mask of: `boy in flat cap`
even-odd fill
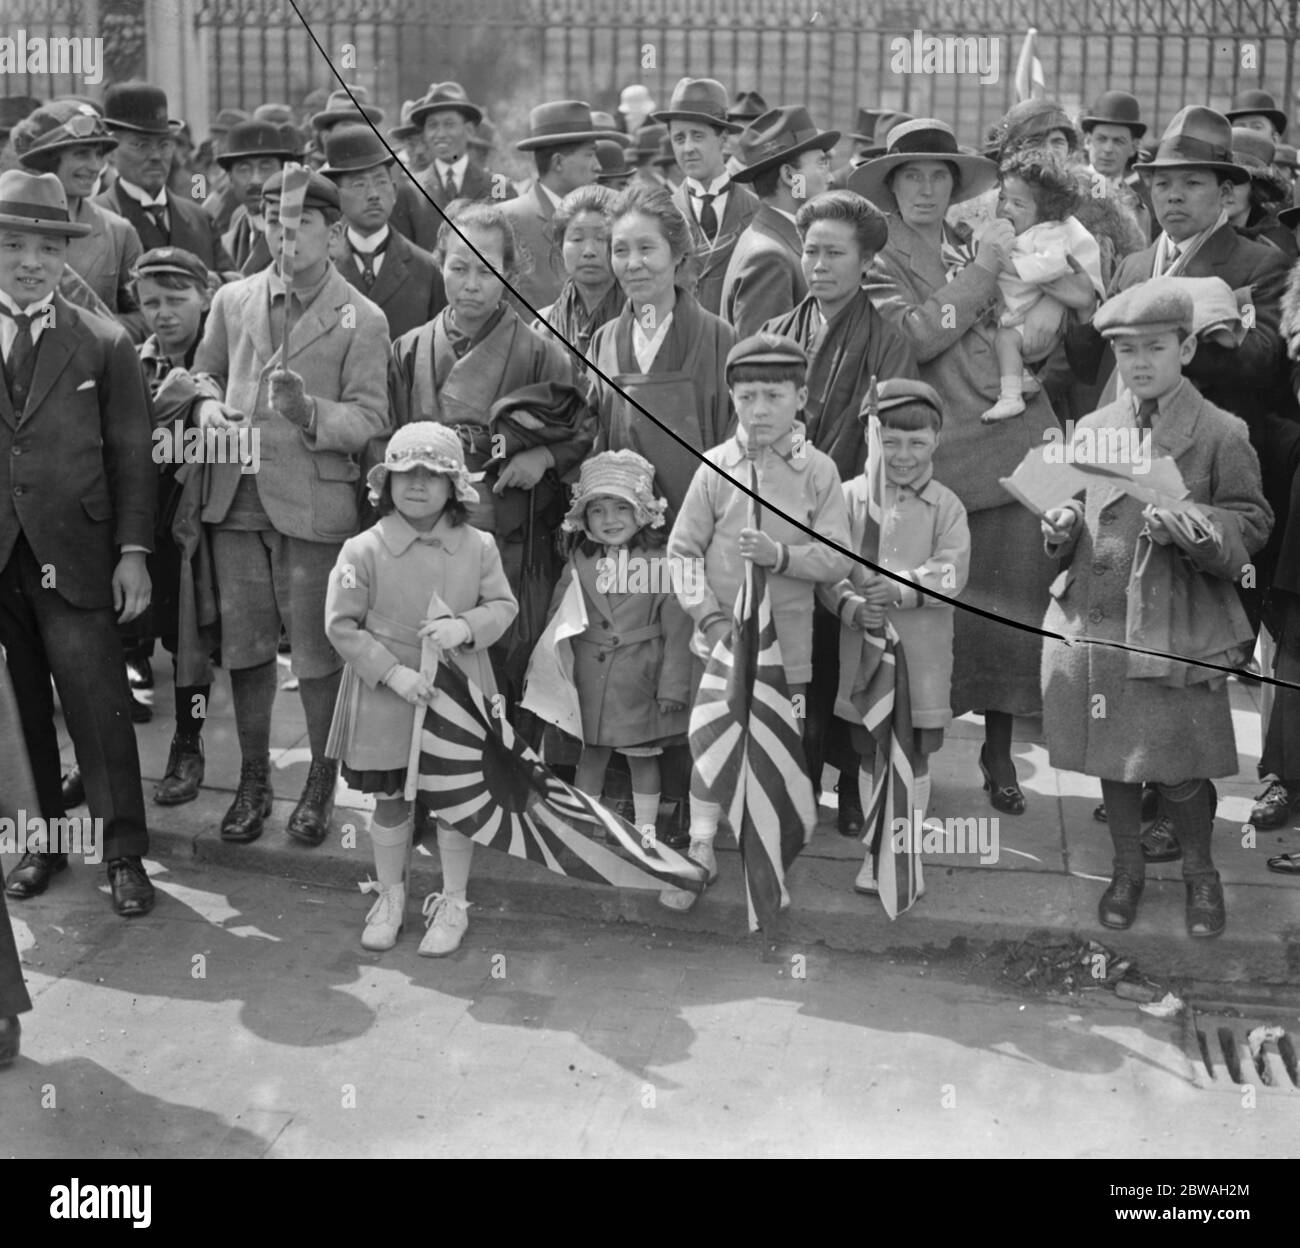
[[[1068,638],[1096,638],[1214,663],[1236,665],[1250,656],[1254,635],[1234,588],[1269,535],[1274,516],[1262,493],[1259,464],[1243,421],[1210,403],[1182,374],[1200,347],[1192,333],[1192,300],[1172,282],[1156,279],[1125,291],[1104,304],[1093,321],[1115,350],[1123,396],[1080,421],[1075,436],[1102,444],[1101,431],[1125,431],[1104,440],[1117,458],[1133,445],[1127,430],[1141,430],[1141,456],[1171,456],[1189,492],[1184,504],[1149,506],[1131,495],[1103,484],[1046,513],[1042,525],[1047,551],[1062,563],[1043,626]],[[1042,665],[1044,726],[1052,766],[1099,777],[1114,849],[1113,877],[1097,908],[1101,925],[1119,930],[1132,926],[1142,894],[1145,870],[1140,830],[1141,782],[1156,782],[1182,851],[1187,931],[1192,937],[1216,937],[1226,926],[1224,895],[1210,851],[1216,796],[1210,778],[1235,775],[1238,763],[1225,676],[1215,670],[1122,649],[1049,640],[1044,641]]]
[[[762,332],[734,344],[724,367],[739,425],[735,434],[709,451],[694,475],[669,538],[668,557],[682,566],[703,567],[703,589],[695,594],[679,594],[681,605],[696,623],[690,649],[695,657],[692,696],[697,693],[707,657],[730,628],[736,597],[745,579],[745,559],[768,568],[771,608],[791,696],[804,694],[812,675],[812,625],[815,585],[837,583],[850,573],[851,560],[827,543],[849,546],[848,518],[839,475],[831,458],[812,446],[798,417],[807,397],[805,352],[795,341],[777,335]],[[713,847],[721,807],[691,791],[690,856],[706,868],[712,884],[717,872]],[[818,540],[765,508],[760,528],[750,527],[752,500],[735,483],[749,484],[749,460],[756,465],[761,498],[827,540]],[[665,907],[688,910],[699,895],[671,888],[660,895]]]
[[[0,417],[0,644],[6,652],[43,819],[65,816],[51,685],[54,680],[80,767],[92,819],[102,819],[112,905],[124,917],[144,915],[154,904],[154,891],[142,864],[148,841],[138,755],[130,714],[131,702],[118,626],[140,615],[149,604],[151,587],[145,561],[153,539],[154,484],[147,397],[135,353],[123,328],[70,305],[56,290],[65,262],[68,238],[88,233],[90,227],[71,222],[59,177],[13,170],[0,174]],[[52,876],[67,865],[66,845],[51,845],[46,853],[27,852],[7,880],[8,895],[22,899],[44,892]]]
[[[313,172],[307,188],[292,275],[271,268],[218,290],[193,366],[210,400],[199,407],[202,427],[224,428],[246,420],[260,440],[261,470],[247,474],[239,463],[210,464],[203,522],[209,526],[221,607],[222,653],[231,681],[242,760],[238,791],[221,824],[224,840],[247,843],[259,837],[273,800],[269,777],[270,720],[277,687],[275,660],[281,624],[287,629],[313,757],[303,794],[288,823],[288,834],[306,845],[319,845],[327,835],[338,766],[325,758],[325,746],[343,664],[323,631],[327,581],[342,543],[357,532],[358,457],[370,439],[388,431],[387,395],[388,327],[381,311],[346,281],[330,261],[331,247],[341,244],[342,227],[338,190],[329,180]],[[264,209],[272,254],[281,253],[280,199],[284,174],[277,172],[264,187]]]

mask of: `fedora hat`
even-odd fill
[[[628,150],[627,157],[637,163],[653,159],[660,152],[662,143],[668,138],[668,127],[662,123],[647,123],[636,130],[633,146]]]
[[[529,135],[515,144],[517,150],[530,151],[549,147],[590,142],[603,138],[617,140],[619,132],[600,129],[594,124],[589,106],[585,101],[566,100],[549,102],[536,106],[529,114]]]
[[[893,171],[910,162],[926,160],[947,162],[956,168],[960,176],[960,184],[954,191],[950,203],[959,203],[979,195],[996,183],[998,174],[997,164],[986,157],[969,153],[959,147],[952,129],[945,122],[932,118],[919,118],[897,124],[888,133],[886,153],[853,170],[848,179],[848,187],[887,212],[896,213],[899,209],[886,179]]]
[[[172,135],[172,124],[169,118],[167,96],[162,89],[147,83],[120,83],[109,87],[104,96],[103,113],[106,124],[112,129],[159,135]]]
[[[1241,165],[1253,174],[1267,174],[1275,160],[1276,146],[1273,140],[1261,132],[1245,127],[1232,127],[1232,155],[1235,162]]]
[[[412,123],[412,113],[418,102],[417,100],[405,100],[401,107],[399,117],[399,124],[389,130],[389,138],[396,142],[400,142],[415,137],[421,133],[420,127]]]
[[[830,151],[840,139],[841,131],[819,131],[804,106],[786,106],[770,110],[751,124],[741,135],[735,156],[740,167],[733,175],[733,181],[750,182],[764,172],[792,160],[803,152],[811,150]]]
[[[726,91],[721,83],[713,79],[694,79],[683,77],[675,85],[667,108],[651,115],[651,120],[663,123],[679,120],[701,121],[718,129],[735,133],[744,128],[740,123],[728,120],[728,107]]]
[[[886,141],[889,131],[895,126],[914,119],[912,114],[886,110],[875,110],[874,131],[870,141],[872,145],[860,155],[865,159],[874,159],[884,154],[886,150]]]
[[[296,153],[292,147],[286,146],[284,134],[281,127],[269,121],[248,121],[235,126],[229,131],[225,145],[216,158],[218,164],[228,171],[240,160],[266,157],[277,158],[283,161],[293,159]]]
[[[411,113],[411,124],[422,129],[426,118],[435,112],[445,110],[458,112],[470,123],[476,124],[483,119],[483,109],[470,101],[463,87],[457,82],[432,83],[425,95],[417,102]]]
[[[66,193],[58,177],[54,173],[36,174],[16,168],[0,173],[0,227],[69,238],[90,235],[92,226],[70,222]]]
[[[383,110],[371,105],[368,89],[361,85],[354,85],[345,90],[341,89],[331,92],[327,99],[325,109],[311,117],[311,125],[318,130],[327,129],[341,122],[358,120],[361,114],[377,125],[383,121]]]
[[[0,137],[7,135],[17,124],[42,105],[42,101],[33,97],[19,96],[0,97]]]
[[[746,125],[769,111],[769,106],[761,95],[755,91],[743,91],[738,93],[735,100],[727,112],[727,120]]]
[[[332,128],[324,137],[324,152],[326,163],[317,171],[328,178],[352,172],[361,172],[390,163],[395,159],[370,127],[362,124],[344,124]]]
[[[1131,93],[1120,90],[1112,90],[1103,93],[1096,101],[1091,111],[1079,119],[1079,129],[1085,134],[1098,124],[1125,126],[1129,129],[1136,141],[1146,133],[1147,125],[1141,120],[1139,100]]]
[[[90,144],[107,151],[117,148],[118,142],[107,129],[97,111],[88,105],[66,100],[56,101],[37,109],[13,128],[11,142],[21,164],[33,169],[43,163],[42,156],[65,149]]]
[[[209,125],[209,133],[214,136],[224,135],[235,126],[250,119],[249,114],[240,109],[232,108],[226,108],[219,111],[216,116]]]
[[[847,137],[856,142],[874,143],[875,139],[875,123],[877,117],[883,115],[884,110],[869,108],[860,106],[857,111],[857,116],[855,122],[855,129],[848,133]]]
[[[1186,106],[1171,119],[1158,144],[1153,159],[1132,166],[1138,172],[1152,172],[1162,169],[1204,168],[1224,175],[1239,183],[1247,181],[1250,175],[1244,167],[1234,162],[1232,152],[1232,127],[1225,116],[1205,106]]]
[[[602,169],[597,176],[597,182],[606,183],[626,178],[635,172],[635,168],[627,163],[627,150],[622,144],[606,139],[600,139],[596,141],[597,155]]]
[[[1226,112],[1225,116],[1235,125],[1239,119],[1247,116],[1260,115],[1267,117],[1273,125],[1279,136],[1284,137],[1288,128],[1289,120],[1284,112],[1278,107],[1274,97],[1267,91],[1259,89],[1252,89],[1241,92],[1234,101],[1232,109]]]

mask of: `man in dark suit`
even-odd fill
[[[802,244],[795,227],[795,214],[800,206],[826,190],[830,174],[829,153],[841,137],[838,131],[819,131],[803,106],[775,108],[752,124],[741,136],[737,157],[743,167],[733,175],[735,181],[752,183],[760,201],[759,210],[736,243],[723,282],[721,315],[731,323],[740,339],[758,332],[766,321],[789,312],[808,294],[801,266]]]
[[[402,173],[395,181],[395,202],[389,224],[417,246],[429,251],[435,247],[441,218],[410,177]],[[361,124],[379,126],[384,118],[383,110],[370,104],[368,90],[358,84],[346,90],[335,91],[329,96],[324,110],[312,116],[311,123],[316,130],[315,144],[323,151],[326,138],[334,127],[343,124]],[[355,98],[361,109],[351,101]]]
[[[346,279],[383,310],[392,339],[433,319],[446,303],[443,280],[432,255],[411,243],[388,225],[395,198],[393,158],[367,125],[341,125],[331,130],[325,141],[326,163],[319,172],[337,185],[345,227],[342,252],[334,257],[336,266]]]
[[[717,80],[682,78],[675,86],[667,108],[653,115],[655,121],[668,126],[668,134],[675,160],[685,177],[673,191],[673,200],[691,227],[699,276],[695,291],[696,300],[708,311],[720,315],[723,279],[737,240],[759,209],[758,199],[750,190],[734,181],[727,173],[727,140],[745,129],[739,121],[729,120],[726,89]]]
[[[1145,236],[1154,241],[1161,232],[1151,205],[1149,188],[1141,175],[1130,171],[1130,166],[1138,155],[1138,144],[1148,128],[1141,118],[1139,101],[1130,93],[1116,90],[1102,93],[1089,113],[1081,117],[1079,123],[1092,172],[1103,181],[1105,189],[1133,212]]]
[[[242,271],[259,244],[265,259],[257,271],[271,260],[263,239],[264,225],[261,213],[262,187],[288,161],[296,157],[296,152],[286,144],[283,133],[278,126],[268,121],[255,121],[238,124],[229,133],[226,149],[217,158],[218,164],[227,171],[237,207],[230,220],[230,228],[221,240],[234,265]]]
[[[180,247],[198,256],[210,270],[231,274],[235,267],[220,241],[220,235],[213,218],[198,205],[174,194],[166,185],[175,140],[169,123],[167,97],[161,89],[144,83],[125,83],[108,87],[103,102],[105,124],[119,141],[111,157],[119,175],[110,188],[95,199],[96,203],[127,219],[136,230],[145,251],[167,246]]]
[[[113,908],[126,917],[146,914],[155,896],[141,860],[149,844],[124,659],[117,626],[141,614],[151,599],[146,557],[152,543],[155,482],[148,403],[141,370],[127,334],[117,325],[77,309],[56,292],[69,240],[91,228],[70,222],[65,194],[57,177],[14,170],[0,175],[0,354],[4,358],[0,392],[0,642],[6,652],[43,819],[64,819],[51,682],[52,675],[75,747],[92,819],[101,820]],[[8,895],[24,899],[44,891],[52,875],[66,867],[68,845],[51,842],[45,852],[26,852],[7,882]]]
[[[432,161],[417,180],[441,210],[457,198],[502,201],[515,198],[516,192],[508,176],[482,168],[469,158],[469,145],[474,127],[483,120],[482,108],[470,101],[459,82],[432,83],[428,92],[411,110],[411,124],[419,128]]]

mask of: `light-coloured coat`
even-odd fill
[[[356,486],[360,471],[357,458],[370,439],[388,432],[387,372],[389,353],[388,325],[382,312],[330,265],[324,287],[291,326],[288,368],[303,377],[306,394],[316,401],[315,419],[307,431],[276,413],[269,403],[269,374],[282,365],[270,322],[270,288],[275,274],[269,269],[218,289],[192,369],[206,393],[244,414],[252,429],[260,433],[261,466],[254,479],[263,508],[278,532],[308,541],[338,542],[354,534],[358,526]],[[202,522],[216,525],[226,516],[240,481],[240,464],[209,465]]]
[[[335,721],[343,744],[337,756],[356,770],[383,770],[407,767],[416,708],[380,682],[396,662],[419,670],[421,660],[420,625],[427,620],[433,594],[472,629],[472,642],[450,653],[457,666],[490,699],[497,691],[487,649],[503,635],[519,610],[491,536],[468,525],[452,526],[442,518],[427,535],[421,535],[396,511],[344,544],[328,583],[324,624],[329,640],[347,664]]]
[[[1114,648],[1048,640],[1043,645],[1042,675],[1044,730],[1053,767],[1113,780],[1171,783],[1236,774],[1238,763],[1227,690],[1222,680],[1174,689],[1155,680],[1129,678],[1130,655]],[[1152,455],[1171,455],[1193,500],[1222,524],[1238,526],[1245,549],[1253,554],[1265,543],[1274,518],[1261,490],[1259,464],[1242,421],[1205,400],[1185,378],[1162,402],[1152,428]],[[1064,568],[1054,583],[1044,628],[1066,635],[1125,641],[1135,546],[1143,525],[1143,503],[1110,487],[1097,487],[1071,504],[1078,514],[1069,542],[1057,552]],[[1078,433],[1094,428],[1132,428],[1135,424],[1133,401],[1128,397],[1098,410],[1079,423]],[[1243,575],[1241,567],[1207,563],[1204,572],[1234,580]]]

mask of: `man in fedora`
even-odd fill
[[[572,190],[595,182],[601,170],[595,142],[602,138],[616,138],[617,133],[596,128],[587,102],[566,100],[543,103],[530,112],[528,136],[515,144],[517,150],[533,153],[538,174],[528,191],[502,204],[502,210],[513,223],[519,240],[532,256],[533,270],[516,281],[516,288],[522,299],[532,306],[527,309],[528,318],[555,302],[566,277],[551,228],[551,219],[562,198]]]
[[[195,254],[212,271],[229,274],[235,266],[223,246],[214,219],[198,205],[169,191],[167,182],[175,141],[169,119],[167,95],[159,88],[147,83],[122,83],[109,87],[104,96],[104,122],[119,144],[110,156],[119,174],[112,187],[94,199],[97,204],[125,218],[133,226],[145,251],[167,246],[178,246]]]
[[[410,177],[403,172],[395,182],[396,198],[390,221],[391,226],[421,248],[431,252],[436,245],[441,218]],[[370,103],[369,91],[363,86],[356,85],[330,93],[323,109],[310,118],[315,131],[315,145],[323,154],[325,138],[332,129],[341,124],[362,124],[378,128],[384,119],[383,111]]]
[[[828,189],[830,153],[841,136],[839,131],[820,131],[803,106],[789,106],[771,110],[742,133],[738,156],[743,166],[734,179],[754,185],[761,207],[738,240],[724,276],[721,315],[732,324],[741,339],[758,332],[766,321],[791,311],[808,293],[801,266],[802,245],[795,226],[795,213],[805,203]]]
[[[507,200],[515,197],[515,191],[508,177],[485,170],[470,160],[468,149],[473,128],[483,120],[482,108],[470,101],[459,82],[433,83],[426,94],[413,108],[410,121],[421,133],[431,161],[419,180],[430,198],[442,209],[457,198]]]
[[[1105,92],[1097,99],[1091,111],[1080,118],[1079,125],[1092,173],[1107,194],[1116,198],[1134,213],[1145,235],[1153,241],[1159,232],[1145,181],[1129,167],[1138,155],[1138,144],[1148,129],[1141,117],[1139,100],[1129,92],[1114,90]]]
[[[1288,127],[1288,118],[1285,112],[1278,107],[1274,97],[1267,91],[1259,89],[1242,91],[1234,102],[1233,108],[1225,114],[1232,125],[1258,130],[1268,135],[1277,143],[1285,138]]]
[[[847,189],[849,176],[868,161],[885,153],[887,133],[893,126],[913,119],[912,115],[896,111],[864,108],[860,107],[857,114],[856,129],[847,136],[853,141],[853,151],[849,163],[836,170],[830,178],[830,189]]]
[[[729,119],[726,89],[717,80],[682,78],[675,86],[667,108],[655,114],[654,120],[667,125],[673,153],[684,178],[673,193],[674,201],[691,227],[699,273],[695,295],[702,307],[715,314],[720,313],[724,275],[738,239],[758,211],[758,200],[747,187],[739,186],[727,171],[727,137],[741,134],[745,126]]]
[[[335,256],[335,265],[345,278],[384,312],[392,339],[429,321],[447,304],[442,277],[433,256],[390,228],[389,221],[395,199],[393,158],[370,128],[362,125],[341,125],[332,129],[325,139],[326,163],[319,172],[337,186],[345,228],[343,244]]]
[[[421,128],[411,123],[412,112],[420,100],[405,100],[401,107],[398,125],[389,130],[389,139],[397,150],[399,159],[410,172],[418,177],[429,167],[432,158],[424,141]]]
[[[629,183],[634,186],[644,186],[651,189],[662,188],[670,191],[674,189],[662,175],[654,162],[663,144],[668,141],[668,127],[659,123],[648,123],[638,128],[633,138],[633,143],[626,153],[626,158],[635,169]]]
[[[268,180],[296,155],[295,150],[286,145],[281,128],[271,122],[254,120],[236,125],[229,133],[225,149],[216,158],[229,177],[229,188],[237,206],[222,242],[234,265],[245,276],[270,265],[271,255],[264,238],[265,224],[262,214],[262,188]]]
[[[64,189],[56,175],[10,170],[0,175],[0,474],[0,643],[6,653],[43,819],[62,819],[65,814],[51,685],[52,676],[76,753],[92,819],[101,820],[113,908],[126,918],[144,915],[154,904],[154,891],[141,861],[148,850],[148,835],[128,683],[118,625],[141,615],[152,593],[145,559],[152,546],[155,485],[148,400],[136,353],[122,327],[70,305],[57,291],[69,238],[86,235],[91,227],[70,221]],[[67,846],[48,845],[49,852],[27,852],[7,880],[7,895],[20,899],[40,894],[67,864]]]

